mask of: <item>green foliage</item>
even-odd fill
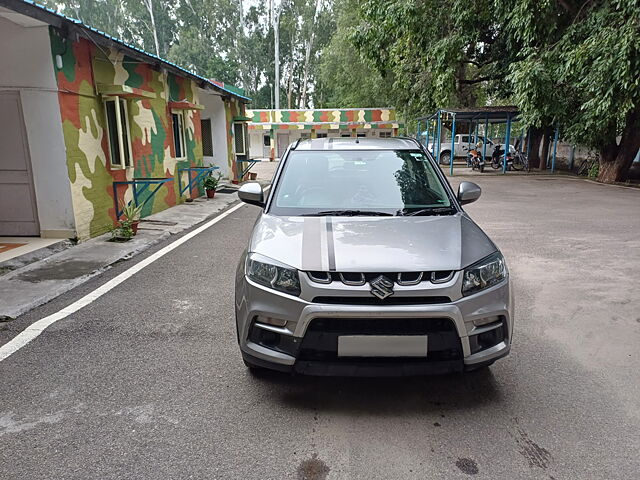
[[[180,35],[180,40],[172,45],[169,51],[167,59],[199,74],[208,78],[212,78],[232,84],[236,84],[239,80],[239,68],[236,58],[225,58],[217,51],[211,50],[211,39],[194,28],[186,28]]]
[[[132,201],[127,204],[121,203],[122,215],[126,221],[131,223],[140,219],[140,214],[142,210],[143,206],[136,206]]]
[[[132,226],[132,222],[127,220],[122,220],[118,222],[117,226],[111,229],[112,241],[126,241],[131,239],[135,235]]]
[[[219,172],[216,178],[211,173],[203,179],[203,186],[205,190],[216,190],[219,184],[219,182],[222,176]]]
[[[374,68],[365,61],[354,47],[349,38],[352,27],[357,20],[357,0],[341,0],[335,3],[334,11],[337,19],[337,26],[336,31],[327,47],[322,52],[322,56],[320,61],[316,100],[318,108],[372,107],[393,106],[389,82]]]
[[[594,162],[591,166],[588,172],[588,177],[592,179],[597,179],[597,178],[599,174],[599,164],[598,162]]]
[[[138,46],[146,51],[155,53],[155,48],[151,26],[150,15],[142,0],[45,0],[40,2],[53,9],[57,9],[66,15],[80,20],[84,23],[117,37],[128,43]],[[153,9],[161,56],[166,55],[170,46],[175,39],[177,26],[174,20],[175,16],[175,2],[153,0]]]
[[[640,107],[640,11],[637,1],[627,0],[592,2],[579,2],[580,6],[572,10],[565,10],[558,6],[534,0],[517,0],[516,6],[508,20],[515,41],[524,46],[518,61],[514,63],[511,79],[515,92],[515,97],[527,123],[538,126],[544,123],[559,122],[564,136],[574,142],[601,149],[612,144],[625,128],[627,116]],[[542,6],[546,5],[543,22],[535,19]]]
[[[505,96],[509,93],[503,81],[509,65],[509,52],[503,40],[496,32],[497,27],[494,0],[480,0],[473,2],[458,0],[365,0],[360,2],[359,21],[353,28],[351,39],[361,53],[389,83],[395,106],[405,109],[410,117],[422,114],[438,107],[473,106],[484,101],[489,94]]]

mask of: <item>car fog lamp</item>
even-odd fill
[[[491,316],[487,317],[474,320],[473,323],[475,327],[478,327],[494,323],[499,321],[501,317],[497,316]]]
[[[263,324],[279,327],[285,327],[288,321],[284,320],[260,315],[256,317],[256,322]]]

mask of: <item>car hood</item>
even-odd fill
[[[459,270],[494,252],[498,249],[482,230],[464,213],[447,216],[370,217],[283,217],[263,214],[258,218],[250,241],[249,250],[304,271],[378,272],[385,271],[418,271]]]

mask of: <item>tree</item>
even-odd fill
[[[282,0],[276,5],[275,3],[271,3],[271,24],[274,34],[274,62],[275,78],[274,82],[275,90],[275,108],[280,109],[280,21],[283,5]],[[275,2],[275,0],[270,1]]]
[[[640,10],[637,0],[618,0],[539,2],[535,0],[516,0],[505,20],[514,45],[520,46],[519,60],[514,63],[511,79],[515,93],[515,98],[527,123],[540,127],[550,119],[561,126],[565,138],[599,150],[600,156],[599,180],[605,182],[623,181],[640,146]]]
[[[336,19],[336,29],[329,43],[322,51],[319,63],[315,101],[320,108],[371,107],[392,106],[393,102],[391,92],[391,82],[389,78],[385,78],[363,58],[350,40],[351,29],[358,23],[357,8],[357,0],[340,0],[335,3],[334,12]]]
[[[150,19],[149,29],[152,33],[154,42],[156,56],[160,56],[160,48],[158,39],[157,26],[155,21],[154,8],[153,0],[143,0],[143,3],[149,15]]]
[[[508,74],[509,55],[498,33],[493,0],[479,0],[472,2],[460,0],[363,0],[358,11],[360,19],[351,38],[363,56],[385,77],[393,80],[392,93],[396,101],[396,106],[404,108],[410,116],[420,115],[439,107],[474,106],[484,102],[488,86],[492,81],[494,90]]]
[[[45,4],[51,8],[59,10],[66,15],[79,19],[84,23],[123,40],[144,50],[153,52],[160,56],[165,56],[174,39],[175,31],[175,23],[172,2],[162,2],[150,0],[103,0],[46,0]]]
[[[144,50],[170,60],[201,75],[244,87],[249,96],[255,96],[254,107],[272,107],[271,88],[285,87],[289,107],[310,105],[314,103],[317,68],[322,48],[327,44],[333,32],[332,0],[271,0],[269,7],[263,2],[254,2],[250,5],[244,5],[242,0],[181,0],[177,2],[166,0],[45,0],[48,5]],[[283,98],[277,93],[276,98],[278,104]]]

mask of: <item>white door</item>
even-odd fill
[[[271,154],[271,142],[270,135],[268,134],[262,134],[263,156],[265,158],[270,158]]]
[[[283,156],[290,142],[289,139],[289,135],[288,133],[282,134],[284,133],[278,133],[277,136],[277,151],[278,149],[277,155],[280,159]]]
[[[0,236],[36,236],[40,234],[28,147],[19,94],[15,92],[0,92]]]

